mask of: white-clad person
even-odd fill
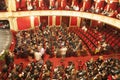
[[[45,50],[46,49],[44,49],[42,44],[40,44],[39,48],[38,46],[39,53],[42,59],[43,54],[44,56]]]
[[[35,54],[35,58],[38,62],[38,60],[42,59],[43,56],[45,52],[45,50],[42,45],[42,43],[39,47],[38,45],[38,52],[35,52],[34,56]]]
[[[63,45],[65,44],[62,44],[60,50],[60,52],[63,59],[66,55],[67,49],[67,47]]]

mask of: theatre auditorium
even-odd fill
[[[0,80],[120,80],[120,0],[0,0]]]

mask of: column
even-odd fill
[[[72,0],[72,3],[71,5],[73,8],[74,4],[74,0]]]
[[[12,11],[16,11],[16,1],[14,0],[5,0],[7,8],[7,11],[10,11],[8,12]]]
[[[17,18],[12,17],[7,20],[9,20],[10,28],[11,30],[18,31],[17,20]]]
[[[38,17],[39,25],[41,24],[40,20],[40,16],[36,16]]]
[[[105,10],[109,11],[110,7],[110,0],[107,0],[107,9]]]
[[[85,9],[86,1],[83,1],[82,11],[86,10]]]
[[[109,3],[107,6],[107,11],[109,11],[110,5]]]
[[[30,16],[30,23],[32,30],[34,27],[34,16]]]
[[[77,27],[80,27],[81,22],[81,18],[79,17],[77,17]]]
[[[52,24],[53,26],[56,25],[56,16],[52,16]]]
[[[95,9],[97,9],[98,3],[96,0],[95,5]]]
[[[60,16],[60,26],[62,23],[62,16]]]

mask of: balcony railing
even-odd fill
[[[8,20],[8,18],[20,17],[29,16],[74,16],[84,18],[95,20],[106,23],[107,24],[114,26],[120,29],[120,20],[113,18],[105,16],[99,14],[95,14],[86,12],[79,12],[73,11],[59,10],[41,10],[37,11],[27,11],[13,12],[1,12],[0,15],[3,15],[1,16],[0,16],[0,20]]]

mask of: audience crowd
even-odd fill
[[[18,0],[18,3],[15,3],[18,5],[18,9],[16,10],[67,10],[82,11],[94,13],[100,14],[111,17],[115,18],[120,19],[120,12],[119,14],[120,10],[120,4],[118,1],[117,5],[117,9],[112,9],[110,6],[108,10],[107,7],[111,4],[108,2],[104,2],[103,5],[102,5],[98,7],[95,6],[98,4],[97,1],[91,1],[91,4],[89,1],[88,7],[91,6],[90,8],[86,9],[86,6],[84,6],[84,0],[80,1],[81,0],[74,0],[72,3],[72,0],[71,1],[69,0],[64,1],[64,0],[60,2],[56,0],[51,1],[47,0],[49,1],[43,0],[44,1],[40,0],[42,1],[37,0],[39,1],[35,0],[27,0],[23,3],[27,5],[22,6],[24,5],[22,5],[23,2],[22,0]],[[0,2],[1,6],[0,4],[0,10],[6,10],[7,8],[4,0],[3,0]],[[102,8],[99,8],[100,7]]]
[[[30,30],[20,31],[16,34],[16,40],[17,38],[16,46],[14,51],[15,53],[18,57],[22,57],[25,58],[29,56],[33,58],[39,56],[36,56],[38,52],[40,58],[43,58],[44,54],[45,53],[50,55],[50,57],[62,57],[79,56],[81,54],[87,54],[85,46],[82,44],[82,40],[75,34],[68,31],[68,27],[64,26],[57,27],[55,26],[51,27],[45,26],[47,27],[40,26],[40,27],[34,30]]]
[[[96,2],[98,1],[93,0],[95,1],[91,0],[89,3],[89,5],[87,2],[87,0],[85,5],[84,2],[85,4],[85,1],[83,0],[73,0],[75,1],[69,0],[62,0],[60,3],[59,0],[48,1],[42,0],[44,1],[29,0],[27,0],[25,4],[27,5],[25,6],[27,9],[28,10],[67,10],[82,11],[94,13],[101,14],[107,16],[109,16],[115,18],[120,19],[120,13],[118,12],[120,12],[119,8],[120,10],[120,5],[118,1],[117,5],[117,9],[112,9],[111,7],[107,7],[110,5],[109,0],[108,2],[104,1],[103,5],[99,6],[96,7],[97,4],[100,4]],[[22,1],[23,0],[20,0],[19,3],[18,11],[19,10],[24,10],[23,8],[25,7],[21,7]],[[88,5],[89,6],[86,6],[87,3]],[[85,7],[89,7],[87,8]]]
[[[0,73],[0,79],[5,80],[51,80],[49,79],[56,80],[108,80],[120,80],[120,61],[119,59],[111,58],[104,60],[103,57],[99,57],[96,61],[92,59],[84,63],[81,62],[83,61],[78,61],[78,65],[76,69],[76,65],[73,61],[69,61],[67,66],[64,65],[64,62],[61,62],[61,65],[56,66],[49,60],[48,59],[45,63],[44,60],[44,54],[46,54],[50,55],[50,58],[55,57],[59,58],[60,57],[64,57],[79,56],[83,54],[87,54],[86,49],[86,48],[83,44],[82,40],[74,33],[70,33],[68,30],[68,27],[61,25],[63,26],[57,27],[56,26],[50,27],[49,26],[43,27],[41,24],[40,27],[33,30],[29,30],[19,31],[16,35],[16,46],[14,52],[17,57],[28,58],[34,58],[38,61],[33,61],[26,65],[24,69],[24,64],[22,63],[18,64],[14,64],[13,54],[12,56],[10,52],[10,54],[5,56],[6,63],[3,67],[1,72]],[[102,9],[95,9],[95,6],[92,6],[91,9],[86,11],[86,12],[97,13],[107,16],[108,16],[120,19],[120,15],[118,11],[110,9],[109,11]],[[44,5],[46,8],[43,9],[47,9],[53,10],[58,9],[63,9],[68,10],[83,11],[83,8],[78,7],[80,6],[75,6],[67,5],[63,8],[60,8],[57,6],[50,6],[47,8],[48,7]],[[105,42],[104,36],[102,36],[102,40],[100,41],[98,41],[98,45],[95,51],[95,54],[101,51],[99,50],[101,49],[105,51],[109,46],[110,45]],[[31,8],[29,3],[28,5],[27,3],[28,10],[37,10],[36,5],[31,5],[32,6]],[[86,32],[88,27],[84,26],[81,28]],[[2,5],[3,8],[1,9],[0,10],[5,9],[4,5],[2,4],[0,7],[0,9]],[[41,58],[36,58],[39,56]],[[1,1],[0,5],[2,3]],[[41,55],[36,55],[39,54]]]
[[[26,65],[22,63],[16,64],[12,63],[14,64],[7,66],[9,65],[4,65],[1,72],[0,73],[0,79],[3,80],[120,80],[120,60],[115,58],[113,58],[103,59],[103,56],[100,56],[97,60],[93,60],[91,57],[91,60],[87,61],[84,64],[82,61],[78,60],[78,66],[76,67],[77,63],[76,65],[73,61],[68,61],[68,65],[64,65],[64,61],[63,63],[62,61],[60,65],[53,65],[53,63],[49,60],[48,60],[45,62],[44,63],[42,59],[38,61],[33,61],[29,63],[25,66]]]
[[[10,27],[9,22],[6,20],[1,20],[0,23],[0,29],[9,29]]]
[[[58,57],[56,58],[63,57],[67,57],[74,56],[76,57],[82,55],[93,54],[93,55],[97,54],[101,54],[113,52],[119,52],[119,48],[115,48],[111,47],[111,45],[105,40],[107,39],[105,35],[103,34],[98,35],[98,37],[101,39],[94,41],[98,43],[97,44],[90,42],[93,43],[89,45],[88,43],[85,45],[83,41],[80,37],[79,39],[79,34],[77,34],[77,30],[75,33],[73,30],[74,30],[74,26],[73,28],[69,28],[64,25],[58,26],[60,27],[54,26],[53,27],[47,26],[45,27],[41,24],[38,28],[30,30],[19,31],[16,35],[16,46],[14,50],[14,53],[18,56],[16,57],[29,58],[34,58],[38,60],[41,58],[43,58],[45,53],[50,55],[50,57]],[[79,29],[83,30],[82,34],[83,33],[84,34],[88,33],[89,30],[88,31],[83,29],[83,27],[76,29],[79,31]],[[95,45],[96,46],[95,49],[92,49],[91,46],[91,45]],[[85,46],[89,46],[89,47],[92,51],[91,54],[88,48]],[[99,32],[99,30],[95,30],[95,34],[97,32]],[[84,27],[87,29],[89,29],[90,28]],[[71,32],[72,30],[74,32]]]
[[[50,26],[43,27],[41,24],[38,28],[30,30],[19,31],[16,35],[16,46],[14,52],[17,57],[28,58],[26,57],[31,57],[36,59],[35,61],[31,61],[26,67],[23,63],[16,64],[15,65],[14,60],[12,52],[5,56],[6,65],[2,66],[2,70],[0,73],[0,79],[5,80],[52,80],[98,80],[119,80],[120,78],[120,60],[118,59],[113,58],[103,59],[103,57],[101,56],[96,60],[90,59],[92,60],[87,61],[84,63],[80,60],[76,61],[79,63],[77,64],[76,65],[74,61],[68,61],[68,65],[65,65],[64,63],[64,59],[61,60],[61,64],[59,65],[53,65],[54,63],[50,60],[44,61],[44,54],[49,54],[50,56],[50,58],[55,57],[62,57],[79,56],[82,54],[86,54],[86,49],[81,39],[74,33],[69,32],[68,27],[62,25],[59,27],[55,27],[57,26],[49,27]],[[102,40],[98,43],[104,48],[104,46],[106,46],[105,38],[106,37],[102,36]],[[36,52],[37,53],[41,55],[37,55],[37,57],[40,56],[40,57],[38,60],[36,57]],[[63,49],[67,49],[63,51],[60,50]],[[78,54],[78,51],[80,51],[80,54]],[[66,54],[62,54],[62,52],[64,53]]]
[[[97,49],[100,50],[101,49],[105,51],[113,52],[117,53],[115,52],[120,52],[120,47],[119,43],[120,31],[115,28],[105,24],[106,25],[102,25],[104,26],[94,28],[93,26],[92,30],[93,28],[95,33],[99,32],[99,36],[101,39],[102,40],[98,41],[98,44]],[[111,40],[115,39],[114,40],[114,41]]]
[[[1,0],[0,3],[0,11],[6,10],[7,8],[7,7],[4,0]]]

